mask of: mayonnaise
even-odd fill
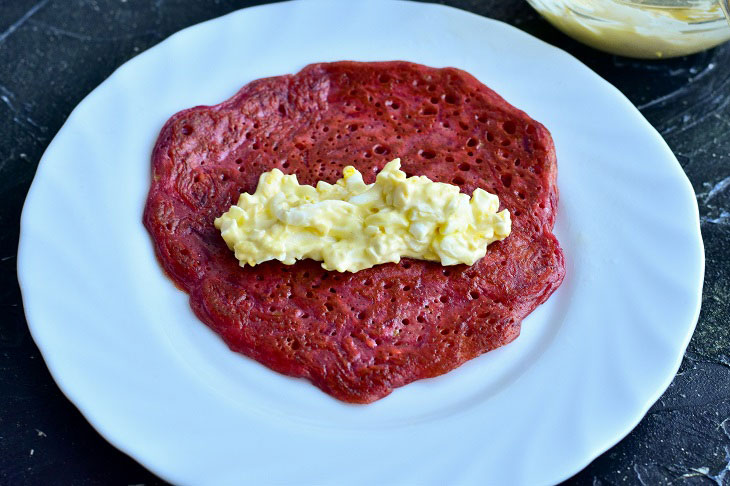
[[[660,58],[684,55],[704,50],[730,39],[730,28],[725,19],[719,3],[715,0],[696,1],[691,7],[689,2],[678,2],[635,0],[529,0],[530,4],[553,25],[572,37],[588,45],[611,53],[640,58]]]

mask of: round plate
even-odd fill
[[[624,96],[571,56],[507,25],[447,7],[403,2],[312,1],[276,4],[248,9],[184,30],[122,66],[76,108],[44,154],[23,210],[18,270],[29,327],[57,384],[104,438],[170,482],[190,484],[291,483],[347,484],[548,484],[569,477],[628,433],[665,389],[675,373],[698,316],[704,261],[696,202],[690,184],[666,144]],[[303,380],[287,378],[229,350],[215,334],[193,316],[186,297],[163,274],[141,220],[150,177],[150,153],[161,126],[175,112],[194,105],[219,103],[255,78],[296,72],[308,63],[346,59],[367,61],[402,59],[437,67],[454,66],[468,71],[550,129],[557,148],[561,197],[556,232],[567,258],[567,277],[558,292],[524,321],[522,335],[512,344],[490,352],[439,378],[416,382],[373,404],[358,407],[338,402]]]

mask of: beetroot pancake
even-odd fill
[[[234,97],[216,106],[192,108],[175,114],[163,128],[153,152],[153,176],[144,217],[162,266],[176,284],[190,294],[191,306],[199,318],[224,338],[229,347],[289,376],[304,377],[337,399],[356,403],[369,403],[414,380],[440,375],[487,351],[508,343],[518,336],[522,319],[551,295],[564,278],[564,258],[552,231],[558,197],[554,146],[548,131],[467,73],[453,68],[437,69],[405,62],[339,62],[309,65],[297,74],[257,80],[243,87]],[[260,174],[277,167],[286,173],[296,173],[301,184],[314,184],[321,179],[335,183],[345,165],[354,165],[370,184],[386,162],[400,156],[404,172],[458,185],[468,195],[478,186],[499,196],[502,207],[510,210],[513,221],[511,236],[489,246],[486,256],[474,265],[443,266],[438,263],[405,259],[399,264],[386,264],[352,274],[324,271],[319,262],[307,260],[288,266],[275,261],[241,268],[212,222],[235,202],[241,192],[254,192]]]

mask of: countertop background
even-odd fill
[[[163,482],[102,439],[55,386],[28,331],[16,277],[16,259],[20,212],[41,155],[72,109],[93,89],[125,61],[181,29],[237,9],[266,2],[223,0],[3,0],[0,4],[0,484],[157,485]],[[680,370],[669,389],[630,435],[565,484],[590,485],[630,484],[645,485],[680,484],[730,486],[730,43],[695,56],[661,61],[639,61],[603,54],[576,43],[552,28],[521,0],[453,0],[440,2],[509,23],[569,52],[624,92],[666,139],[693,184],[699,205],[707,262],[701,317]]]

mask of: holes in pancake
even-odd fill
[[[466,145],[469,147],[473,147],[477,146],[478,142],[475,138],[472,137],[468,139]]]
[[[291,165],[289,164],[288,160],[285,160],[284,162],[283,160],[282,167],[286,169],[287,168]]]
[[[451,156],[447,156],[446,158],[445,156],[445,161],[448,162],[454,162],[455,159]]]
[[[442,295],[439,299],[440,302],[445,304],[446,303],[448,302],[448,298],[446,296]]]
[[[446,129],[450,128],[450,124],[447,122],[442,122],[441,124],[443,128],[448,128]]]
[[[524,200],[526,197],[524,193],[520,192],[517,193],[517,194],[520,199]]]
[[[500,177],[502,184],[505,188],[509,188],[511,184],[512,180],[512,176],[509,174],[502,174]]]
[[[419,150],[418,155],[423,158],[426,159],[431,159],[435,158],[436,154],[434,151],[430,150]]]
[[[506,147],[507,146],[511,145],[511,141],[508,139],[504,139],[503,141],[502,139],[501,145]]]
[[[469,129],[469,126],[465,123],[463,121],[459,121],[459,125],[461,129],[465,131]]]
[[[545,207],[546,207],[544,203],[540,203],[539,206],[541,209],[545,209]]]
[[[425,317],[423,315],[419,314],[416,319],[418,323],[425,323],[426,321]]]
[[[520,162],[521,163],[519,158],[516,158],[514,162],[514,166],[516,167],[520,166]]]
[[[431,106],[427,106],[422,109],[420,113],[425,116],[433,116],[437,114],[438,112],[436,108]]]
[[[447,277],[449,277],[451,275],[451,271],[447,269],[444,269],[442,272],[443,275]]]
[[[303,143],[299,142],[298,142],[296,143],[295,144],[295,148],[298,150],[302,151],[306,149],[306,147]]]
[[[278,107],[279,114],[280,113],[282,116],[286,116],[287,112],[286,107],[282,104],[281,103]]]
[[[387,100],[385,103],[387,107],[392,108],[390,109],[398,110],[400,107],[400,103],[396,102],[398,101],[391,100]]]
[[[464,162],[459,165],[459,169],[466,172],[470,170],[471,166],[468,163]]]
[[[377,144],[372,149],[375,154],[382,155],[389,153],[391,151],[386,147],[382,145],[378,144]]]
[[[529,125],[527,129],[528,134],[534,135],[536,133],[536,129],[534,125]]]
[[[430,102],[433,104],[438,104],[439,102],[439,98],[434,96],[430,98]]]
[[[507,121],[502,124],[503,129],[506,133],[510,134],[514,134],[516,131],[516,126],[514,122],[512,121]]]
[[[383,73],[379,75],[378,80],[381,83],[388,83],[391,79],[391,77],[387,74]]]
[[[478,114],[480,115],[475,115],[475,119],[479,122],[482,123],[486,123],[489,121],[489,117],[485,114]]]
[[[427,87],[427,89],[429,92],[433,92],[437,89],[435,85],[431,84]]]
[[[251,147],[253,150],[257,150],[261,147],[260,146],[258,142],[254,142]]]
[[[331,303],[327,302],[326,304],[325,302],[325,307],[327,312],[329,312],[333,311],[334,307]]]
[[[462,185],[466,182],[465,181],[461,176],[457,176],[452,179],[452,183],[456,185]]]
[[[478,299],[480,295],[478,291],[471,291],[469,294],[471,299],[474,300]]]
[[[444,101],[449,104],[455,105],[459,103],[458,97],[452,93],[448,93],[443,96]]]
[[[410,269],[412,265],[412,263],[408,261],[405,261],[402,265],[403,268],[406,269]]]
[[[195,174],[195,176],[193,178],[193,182],[197,183],[201,181],[201,177],[200,174]]]
[[[350,124],[346,125],[346,127],[350,132],[354,132],[358,130],[358,125],[356,124]]]
[[[368,158],[368,159],[372,157],[372,153],[369,151],[367,151],[363,153],[363,157]]]
[[[181,133],[185,136],[188,136],[192,134],[193,132],[194,131],[192,126],[188,124],[184,124],[181,129]]]
[[[494,141],[494,137],[492,133],[488,131],[486,133],[486,138],[488,142],[492,142]]]

